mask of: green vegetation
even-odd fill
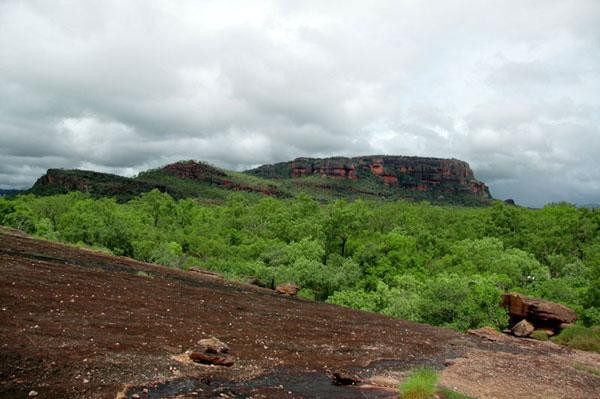
[[[271,198],[252,192],[227,193],[218,201],[175,199],[169,194],[153,190],[134,196],[124,203],[112,198],[96,198],[79,192],[41,197],[30,194],[0,198],[0,224],[23,230],[40,238],[107,250],[114,254],[184,269],[195,266],[219,272],[232,279],[245,280],[253,276],[268,287],[271,283],[294,282],[302,287],[301,296],[420,322],[462,330],[486,326],[505,327],[508,315],[498,306],[501,293],[511,291],[562,303],[575,309],[583,325],[600,325],[600,210],[579,209],[567,204],[555,204],[536,210],[514,207],[498,202],[488,207],[437,206],[427,202],[365,200],[321,202],[301,193],[294,198]],[[246,184],[255,184],[252,176],[243,176]],[[580,341],[563,337],[557,342]]]
[[[557,336],[551,340],[557,343],[578,349],[590,351],[600,352],[600,326],[596,326],[588,328],[583,326],[575,325],[577,326],[572,326],[565,329]]]
[[[438,397],[442,399],[471,399],[470,397],[449,389],[445,387],[439,387],[437,391]]]
[[[435,371],[427,368],[421,368],[413,371],[409,377],[399,386],[400,394],[400,398],[405,399],[428,399],[432,398],[437,389],[438,376]]]
[[[530,337],[537,340],[544,341],[548,341],[549,339],[548,334],[547,334],[543,331],[538,330],[534,330]]]
[[[600,369],[595,368],[581,363],[574,363],[573,366],[576,369],[596,376],[600,376]]]
[[[435,371],[429,368],[419,368],[412,370],[408,378],[399,385],[399,399],[429,399],[433,398],[452,399],[470,399],[469,397],[445,387],[438,385],[439,376]]]
[[[135,273],[136,276],[148,278],[154,278],[151,275],[146,272],[140,270]]]

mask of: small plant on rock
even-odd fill
[[[548,335],[544,331],[536,330],[531,333],[530,337],[537,340],[544,341],[548,341]]]
[[[400,398],[405,399],[427,399],[432,398],[437,389],[438,375],[434,370],[426,368],[415,369],[411,374],[399,387],[400,393]]]

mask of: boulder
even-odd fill
[[[229,355],[217,354],[208,353],[204,352],[193,351],[189,354],[189,358],[195,362],[203,364],[214,365],[229,367],[233,365],[235,361],[233,357]]]
[[[229,348],[226,344],[214,337],[203,339],[197,342],[198,348],[193,350],[185,351],[191,360],[198,363],[212,365],[224,366],[228,367],[233,365],[235,361],[233,357],[227,354],[229,352]]]
[[[212,354],[226,353],[229,351],[229,347],[226,344],[214,337],[202,339],[197,342],[198,347],[206,353],[214,353]]]
[[[502,296],[502,306],[507,309],[511,320],[511,325],[515,325],[519,320],[526,319],[536,327],[545,328],[543,327],[553,328],[560,328],[561,324],[566,323],[573,323],[577,318],[575,311],[563,305],[547,301],[532,298],[516,293],[507,293]]]
[[[512,331],[513,334],[518,337],[527,337],[531,335],[531,334],[535,329],[535,327],[525,319],[523,319],[518,323],[513,326]]]
[[[283,294],[291,296],[293,296],[297,295],[297,294],[300,289],[300,287],[294,284],[290,283],[279,284],[275,289],[275,291],[279,294]]]

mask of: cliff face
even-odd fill
[[[121,176],[91,171],[77,170],[49,169],[46,174],[39,178],[33,186],[30,191],[37,195],[46,195],[66,193],[72,191],[77,191],[89,193],[95,196],[113,196],[125,200],[141,193],[149,191],[156,188],[162,191],[166,191],[166,187],[156,184],[152,184]]]
[[[476,180],[467,162],[454,159],[429,158],[396,156],[366,156],[350,158],[338,157],[321,159],[315,158],[298,158],[290,162],[285,162],[272,165],[263,165],[246,173],[266,178],[297,178],[311,176],[315,176],[354,180],[369,179],[374,179],[387,186],[422,191],[438,191],[442,193],[469,193],[482,198],[490,198],[489,189],[483,182]]]

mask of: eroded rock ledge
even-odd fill
[[[388,186],[406,188],[421,191],[440,191],[449,193],[466,192],[485,198],[490,198],[489,189],[485,184],[476,179],[468,163],[457,159],[428,158],[401,156],[364,156],[352,158],[342,157],[323,158],[298,158],[293,161],[261,166],[246,173],[266,178],[296,178],[312,176],[328,177],[353,180],[374,179]]]

